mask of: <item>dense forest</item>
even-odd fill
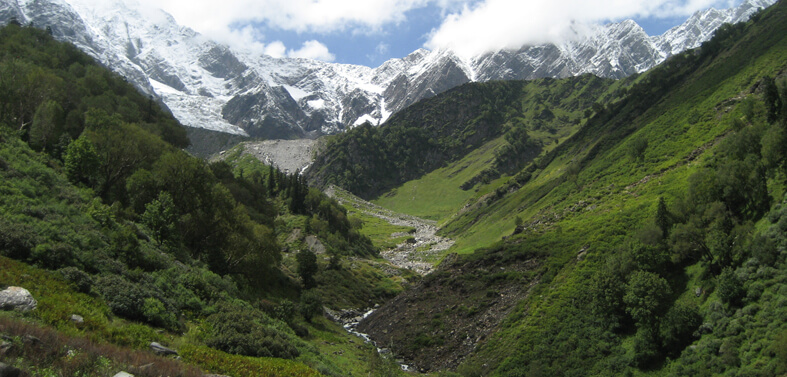
[[[338,203],[305,184],[304,180],[252,159],[240,158],[208,163],[181,150],[190,144],[184,128],[159,104],[70,45],[56,41],[44,30],[11,23],[0,30],[0,253],[0,286],[25,286],[39,298],[39,308],[29,315],[3,315],[0,332],[16,342],[4,359],[30,372],[45,366],[60,375],[105,375],[109,364],[128,367],[134,363],[107,356],[102,342],[142,349],[151,341],[180,344],[182,356],[192,365],[242,376],[241,370],[259,370],[262,375],[317,375],[316,369],[327,375],[342,375],[343,368],[320,353],[309,330],[315,317],[322,321],[323,297],[332,297],[333,286],[325,281],[342,270],[343,258],[374,258],[378,251]],[[26,345],[15,331],[45,331],[21,324],[30,319],[68,334],[100,343],[86,360],[69,358],[67,347],[47,354]],[[348,300],[357,305],[369,305],[392,293],[385,290]],[[304,241],[314,236],[326,254],[318,256]],[[230,354],[274,358],[228,362]],[[355,282],[357,290],[373,290],[375,282]],[[377,355],[362,348],[362,359],[376,362]],[[171,375],[190,375],[192,367],[185,365]],[[68,320],[73,313],[85,320],[78,326]],[[338,325],[320,332],[346,334]],[[353,285],[354,274],[344,271],[345,278]],[[280,359],[299,359],[288,364]],[[151,371],[137,375],[158,375]]]

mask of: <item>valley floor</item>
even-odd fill
[[[394,226],[409,228],[409,231],[392,233],[389,237],[395,239],[404,238],[403,242],[398,243],[395,247],[382,251],[381,255],[397,267],[410,269],[421,275],[427,274],[433,270],[435,264],[444,256],[444,252],[452,246],[454,241],[445,237],[437,236],[438,227],[436,221],[426,220],[413,216],[394,212],[359,198],[336,186],[331,186],[324,192],[329,196],[334,198],[346,207],[366,217],[371,216],[382,220]]]

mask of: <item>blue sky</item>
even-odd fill
[[[740,4],[744,0],[222,0],[136,0],[147,6],[159,7],[172,14],[178,22],[210,37],[238,48],[246,48],[258,53],[279,57],[300,57],[375,67],[389,59],[402,57],[419,48],[449,48],[466,57],[502,48],[515,48],[526,44],[558,42],[586,29],[586,25],[601,24],[631,18],[638,22],[650,35],[658,35],[682,22],[696,11],[713,7],[724,9]]]

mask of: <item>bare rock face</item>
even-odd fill
[[[12,286],[0,292],[0,309],[5,310],[16,310],[24,312],[30,311],[36,308],[37,302],[30,293],[29,291],[21,287],[16,287]]]

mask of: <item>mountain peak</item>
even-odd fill
[[[148,12],[132,0],[113,0],[102,3],[96,11],[83,0],[0,0],[0,19],[7,21],[13,17],[42,26],[51,26],[56,37],[74,44],[139,87],[144,92],[159,97],[184,125],[268,138],[305,137],[337,132],[360,122],[382,123],[392,114],[413,103],[470,81],[511,80],[572,76],[590,73],[603,77],[620,78],[649,69],[674,54],[701,45],[722,23],[744,21],[760,8],[771,5],[775,0],[748,0],[737,8],[722,11],[712,10],[696,13],[683,24],[655,37],[650,37],[632,19],[590,29],[586,37],[555,44],[522,47],[516,50],[504,50],[464,59],[451,51],[418,49],[400,59],[392,59],[375,68],[292,58],[275,58],[242,51],[211,41],[192,30],[177,24],[172,16],[162,11]]]

